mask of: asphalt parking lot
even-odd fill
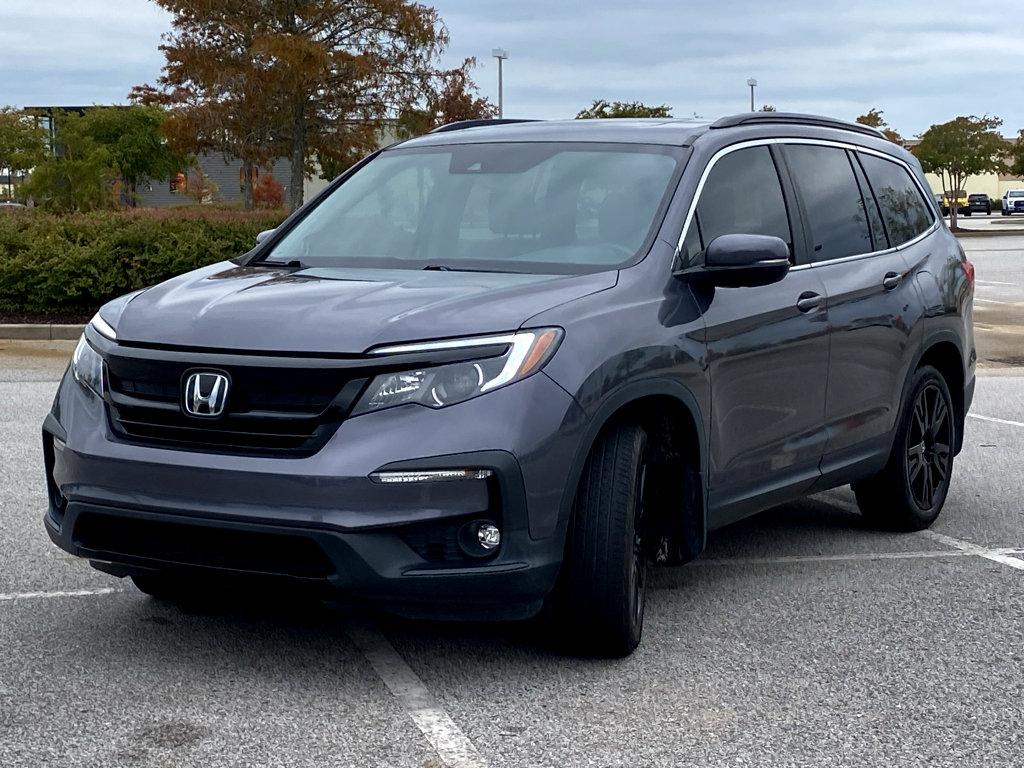
[[[119,580],[101,574],[52,547],[41,526],[44,498],[38,428],[49,407],[68,345],[0,346],[0,765],[329,764],[440,766],[466,764],[509,765],[1020,765],[1024,751],[1024,373],[1010,361],[986,361],[945,511],[932,532],[893,535],[863,527],[847,488],[772,510],[712,535],[708,551],[694,564],[655,572],[643,644],[631,658],[615,661],[569,658],[556,652],[535,625],[454,625],[391,620],[256,596],[250,604],[185,610],[150,600]],[[1024,256],[1016,238],[977,238],[965,242],[977,267],[979,339],[995,310],[1013,333],[1016,305],[1024,306]]]

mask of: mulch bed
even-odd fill
[[[42,313],[20,312],[10,313],[0,312],[0,324],[85,324],[91,319],[92,315],[87,313]]]

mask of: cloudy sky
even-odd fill
[[[490,50],[499,45],[512,53],[505,65],[506,116],[567,118],[596,98],[669,104],[677,116],[720,116],[749,108],[748,76],[758,78],[757,105],[768,102],[783,110],[821,113],[851,119],[874,105],[884,110],[891,124],[908,137],[958,114],[993,114],[1004,118],[1004,133],[1015,134],[1024,124],[1024,82],[997,79],[999,63],[1019,59],[1024,22],[986,2],[978,14],[948,0],[773,0],[731,0],[715,3],[691,0],[434,0],[452,35],[446,64],[474,55],[481,61],[475,75],[484,93],[496,99],[496,73]],[[157,47],[170,19],[149,0],[0,0],[0,105],[70,105],[123,102],[132,85],[156,80],[163,61]]]

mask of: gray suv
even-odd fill
[[[946,498],[976,380],[972,323],[973,267],[945,226],[914,157],[865,126],[810,116],[766,112],[733,116],[708,124],[674,120],[612,120],[457,124],[387,148],[363,160],[244,255],[109,302],[88,325],[42,429],[49,498],[45,527],[58,546],[160,598],[179,600],[214,587],[257,592],[268,581],[305,585],[404,616],[521,619],[544,612],[580,651],[627,655],[640,642],[649,564],[686,562],[700,554],[709,531],[804,495],[851,483],[867,523],[890,530],[922,529],[934,522]]]

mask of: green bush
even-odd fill
[[[90,313],[110,299],[130,291],[148,286],[205,265],[235,257],[252,249],[258,232],[277,226],[286,214],[282,212],[200,208],[196,207],[57,215],[35,210],[0,211],[0,313]]]

